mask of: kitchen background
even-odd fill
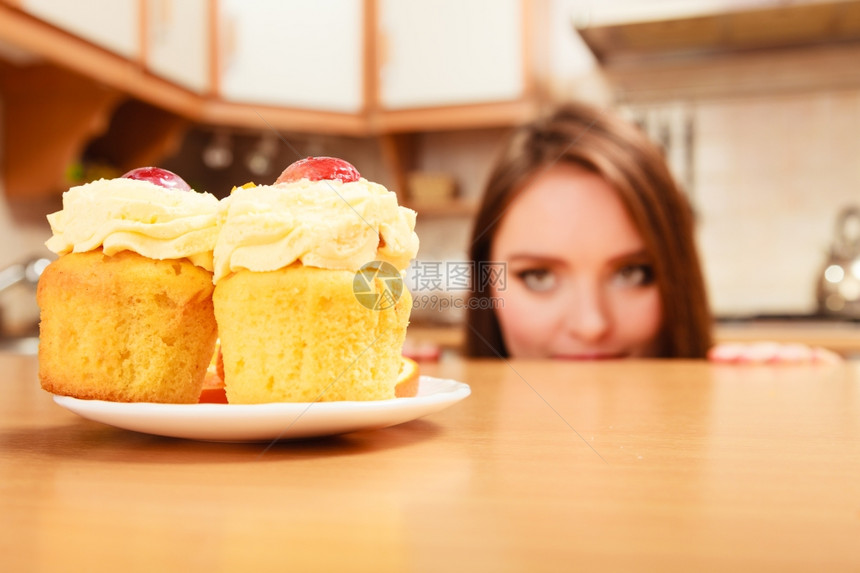
[[[51,257],[42,244],[49,234],[44,215],[59,208],[61,194],[70,184],[151,162],[175,171],[197,188],[221,195],[246,181],[269,183],[299,155],[336,155],[353,162],[365,177],[385,184],[419,212],[420,262],[464,262],[475,204],[502,140],[520,123],[559,101],[579,99],[617,108],[663,145],[675,174],[692,199],[699,221],[698,237],[714,311],[722,318],[764,315],[808,315],[818,312],[816,292],[834,241],[834,227],[842,210],[860,201],[860,2],[733,0],[650,1],[520,0],[328,0],[321,2],[251,0],[131,0],[75,3],[52,0],[0,1],[0,186],[0,269],[38,257]],[[0,307],[9,330],[32,328],[32,289],[19,284],[0,292]],[[417,308],[414,323],[458,323],[463,313]],[[855,280],[848,276],[836,312],[860,297],[860,264]],[[860,249],[860,217],[846,232]],[[437,295],[459,298],[466,293],[448,290]]]

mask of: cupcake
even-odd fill
[[[40,309],[39,375],[42,387],[49,392],[78,398],[130,402],[197,403],[218,333],[212,303],[212,255],[218,227],[218,200],[210,194],[192,191],[179,176],[158,168],[140,168],[116,179],[103,179],[70,189],[63,196],[63,209],[48,216],[53,235],[45,245],[60,256],[45,269],[38,284],[37,297]]]
[[[394,398],[401,361],[401,352],[412,303],[401,276],[418,250],[414,212],[398,205],[396,194],[359,176],[353,165],[334,158],[307,158],[287,168],[273,185],[238,188],[222,201],[222,225],[214,250],[215,312],[218,323],[227,399],[230,403],[299,402],[350,400],[377,400]]]

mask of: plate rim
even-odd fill
[[[465,391],[464,398],[471,394],[471,388],[467,383],[452,379],[421,375],[419,379],[419,395],[408,397],[400,397],[391,399],[362,401],[358,400],[322,401],[304,402],[271,402],[251,404],[238,404],[206,403],[184,404],[152,402],[124,402],[95,399],[84,399],[58,394],[51,394],[55,402],[62,405],[61,401],[73,404],[89,404],[94,405],[108,404],[115,408],[142,409],[146,408],[171,410],[202,409],[233,411],[244,409],[260,411],[264,409],[297,409],[301,406],[317,406],[329,409],[343,409],[357,407],[367,409],[374,407],[392,408],[404,403],[427,402],[436,397],[449,397]],[[426,382],[431,383],[445,383],[452,384],[453,388],[440,390],[426,395],[420,395],[421,385]]]
[[[366,429],[383,428],[411,421],[442,410],[468,397],[471,393],[471,386],[461,381],[422,375],[419,379],[419,394],[415,396],[372,401],[290,402],[275,402],[256,404],[220,404],[216,403],[170,404],[151,402],[120,402],[84,399],[52,394],[54,402],[61,407],[85,419],[127,430],[154,435],[203,441],[228,442],[254,442],[328,436]],[[193,425],[195,421],[218,420],[240,425],[243,421],[256,428],[270,424],[288,416],[295,416],[285,429],[282,425],[274,425],[271,432],[256,431],[258,438],[226,437],[226,428],[215,428],[208,432]],[[356,417],[364,419],[375,415],[380,418],[377,423],[352,423],[353,428],[345,431],[318,432],[305,430],[306,425],[319,425],[321,420],[336,419],[340,416],[348,420]],[[167,428],[156,431],[143,429],[155,417],[171,424]],[[431,393],[421,396],[422,386],[439,385]],[[235,436],[253,434],[254,430],[234,431]],[[305,418],[295,431],[289,432],[301,418]],[[339,424],[351,427],[350,423],[340,419]],[[389,424],[392,418],[399,420]],[[192,431],[186,431],[189,424]]]

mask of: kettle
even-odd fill
[[[816,292],[819,312],[825,315],[855,319],[860,319],[860,205],[852,205],[842,209],[837,217],[834,241],[830,249],[830,253],[819,278]]]
[[[25,262],[13,264],[0,270],[0,339],[34,335],[38,333],[39,308],[36,304],[35,293],[36,286],[43,271],[51,261],[45,258],[38,257]],[[16,289],[16,284],[27,288]]]

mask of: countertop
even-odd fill
[[[468,382],[473,395],[446,410],[395,427],[327,438],[269,444],[212,443],[157,437],[88,421],[57,406],[38,385],[36,357],[0,353],[3,399],[0,403],[0,541],[5,571],[231,571],[548,571],[552,570],[755,571],[859,571],[860,560],[860,363],[825,366],[720,366],[701,361],[628,361],[612,363],[519,362],[446,360],[422,367],[424,373]]]
[[[797,342],[815,346],[822,346],[849,358],[860,358],[860,322],[843,320],[815,320],[763,319],[761,320],[727,320],[717,322],[714,328],[714,338],[716,342],[747,342],[768,340],[780,342]],[[438,325],[417,324],[409,326],[407,337],[412,345],[434,344],[446,349],[458,349],[462,347],[464,336],[464,327],[457,325]]]

